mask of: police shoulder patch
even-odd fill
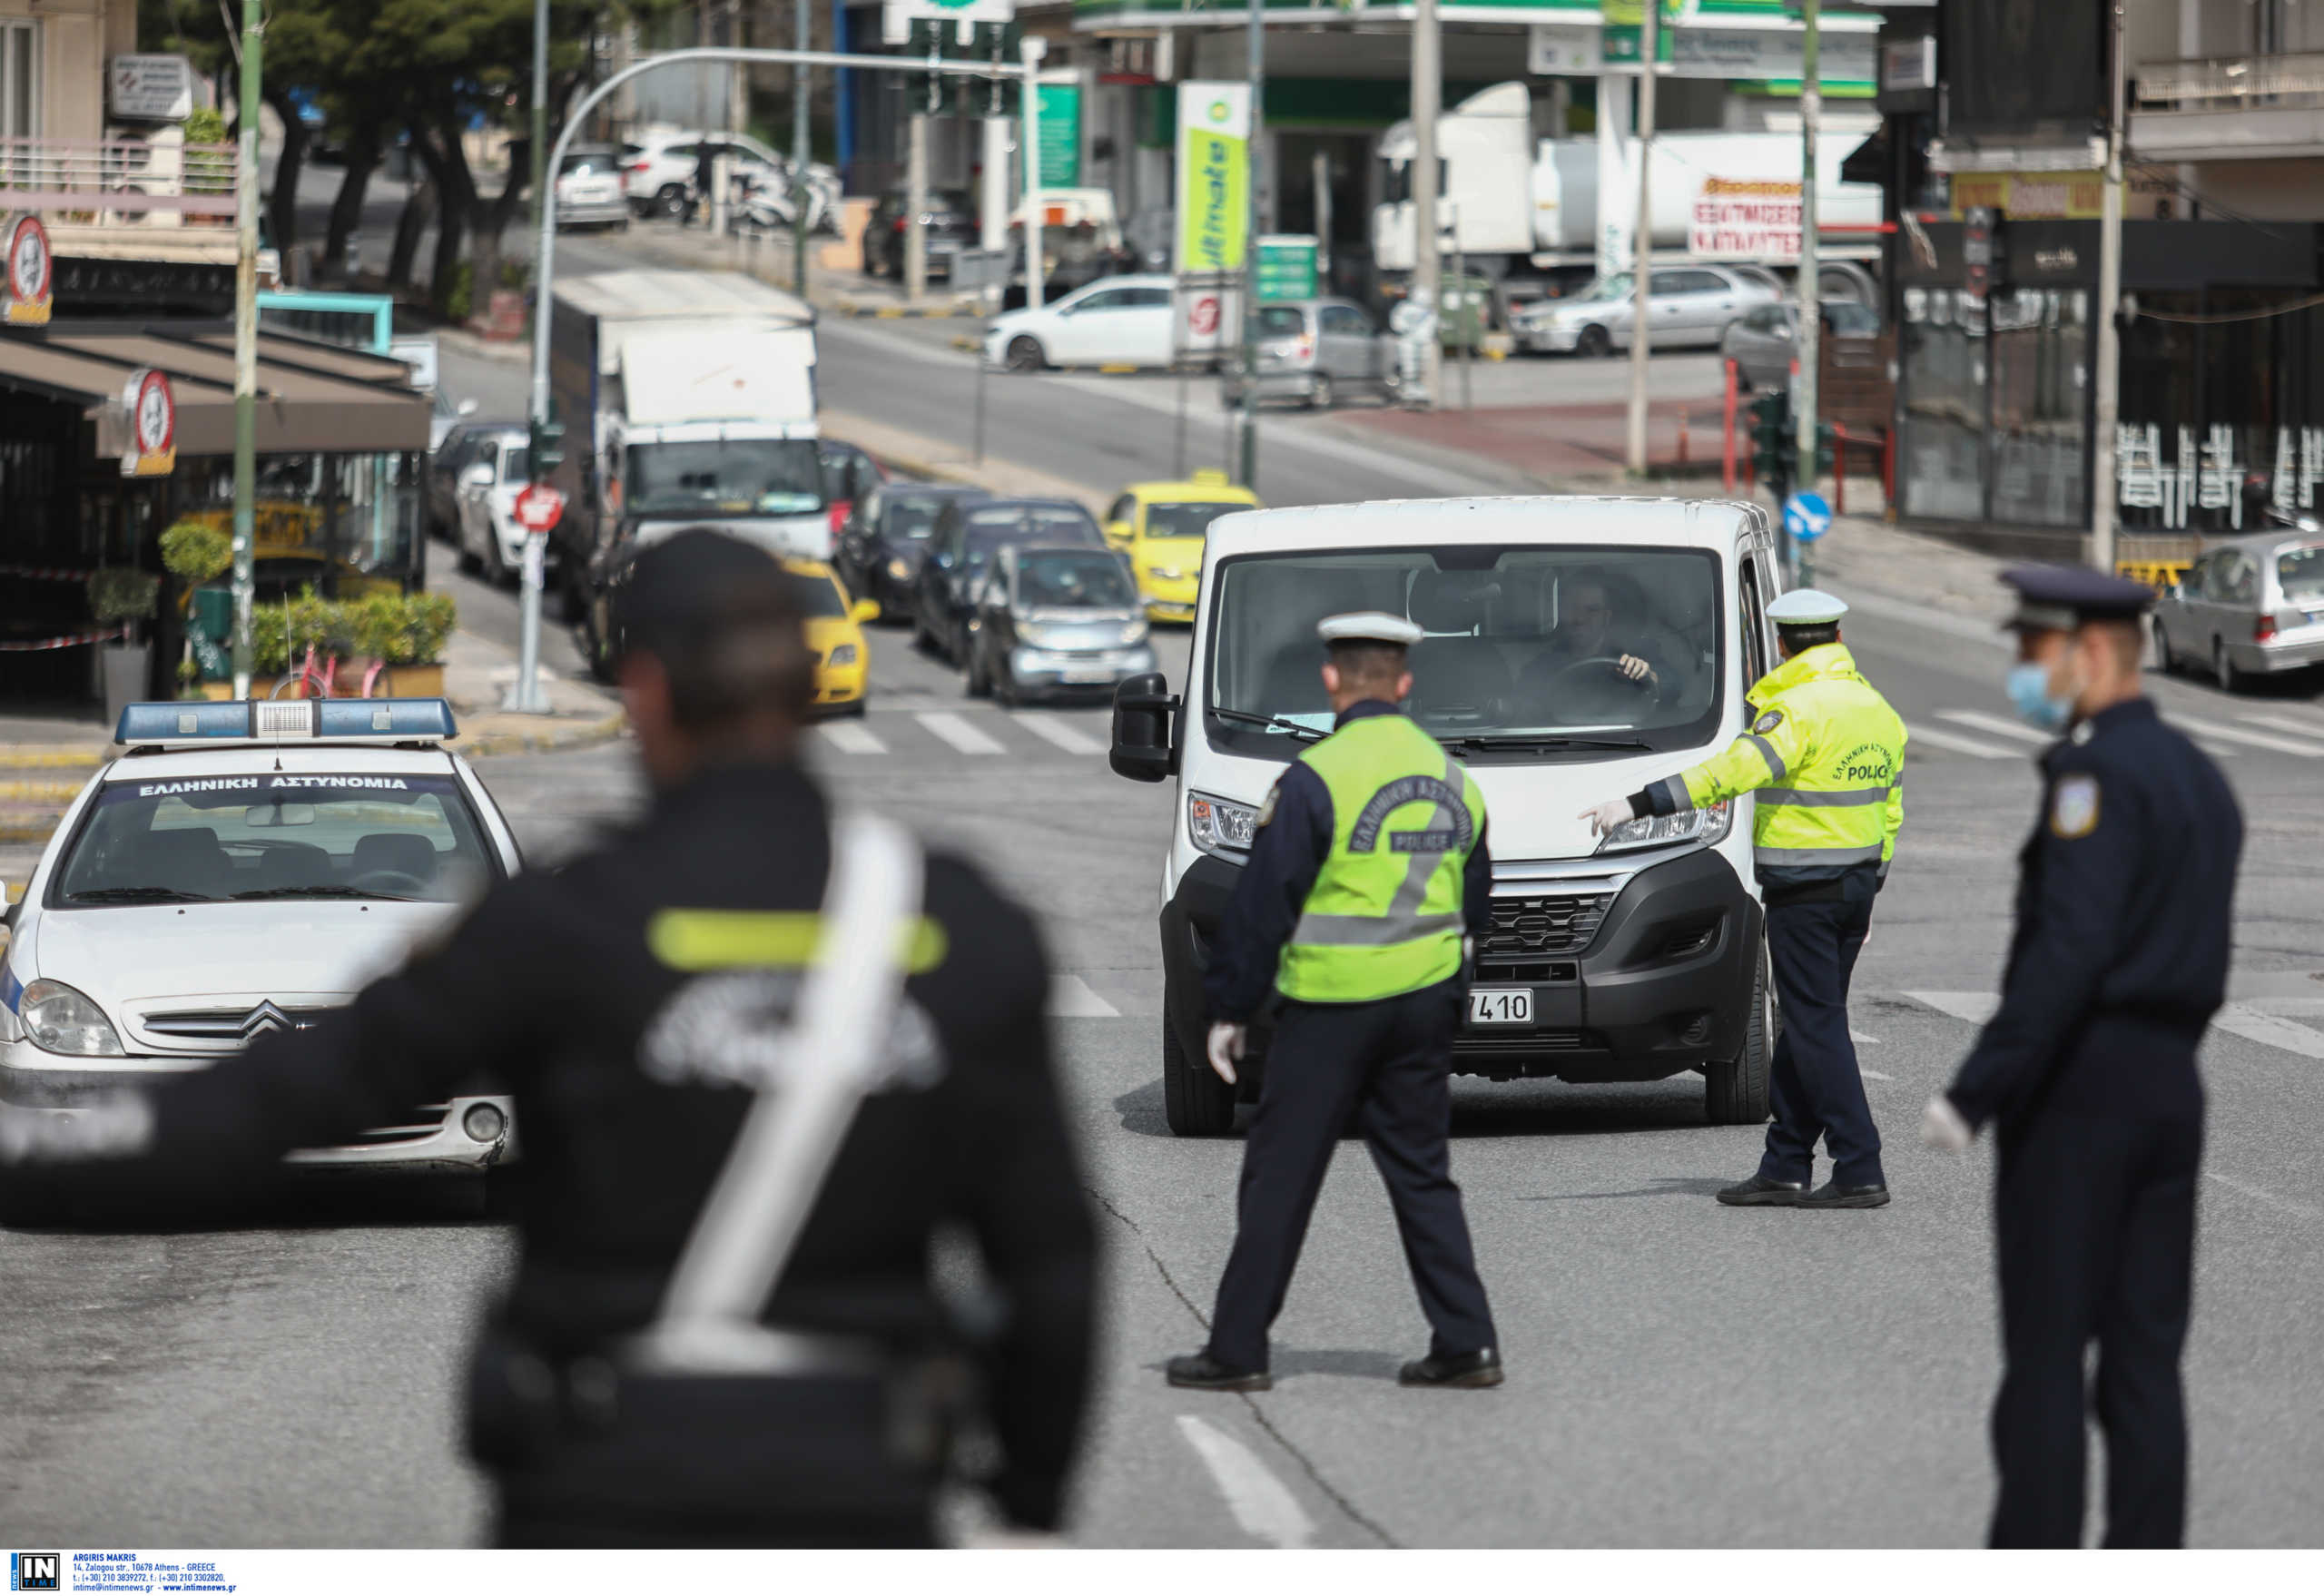
[[[2087,836],[2094,830],[2100,817],[2101,792],[2096,776],[2076,772],[2060,777],[2053,788],[2049,826],[2054,835],[2063,840],[2073,840]]]
[[[1781,724],[1785,716],[1781,710],[1770,708],[1758,716],[1752,724],[1752,731],[1758,734],[1768,734]]]

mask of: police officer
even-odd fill
[[[341,1142],[479,1076],[494,1076],[521,1105],[522,1158],[511,1167],[522,1254],[509,1296],[490,1315],[470,1387],[470,1445],[499,1485],[498,1539],[508,1545],[931,1545],[948,1404],[940,1384],[963,1361],[930,1278],[931,1234],[958,1225],[974,1237],[1008,1309],[1004,1325],[982,1348],[1002,1465],[991,1483],[1006,1521],[1031,1533],[1058,1528],[1090,1372],[1094,1232],[1056,1087],[1045,1025],[1046,961],[1032,921],[962,862],[925,861],[911,968],[885,1049],[909,1069],[856,1108],[811,1204],[759,1321],[816,1350],[801,1376],[779,1387],[758,1377],[655,1384],[634,1376],[618,1350],[668,1315],[671,1278],[760,1095],[695,1060],[762,1050],[758,1009],[779,1006],[813,946],[833,857],[832,808],[797,759],[812,671],[787,577],[767,553],[723,535],[694,529],[640,553],[622,597],[622,690],[653,801],[635,826],[557,872],[502,882],[448,938],[306,1031],[264,1036],[241,1055],[100,1114],[63,1146],[0,1135],[0,1148],[79,1163],[0,1166],[0,1199],[32,1185],[182,1197],[276,1167],[286,1149]]]
[[[1474,783],[1438,742],[1396,708],[1413,688],[1405,654],[1423,631],[1401,616],[1367,612],[1327,617],[1317,629],[1330,651],[1322,677],[1337,718],[1334,734],[1305,750],[1265,800],[1250,857],[1221,926],[1205,982],[1216,1018],[1207,1040],[1211,1066],[1232,1084],[1250,1022],[1272,990],[1283,999],[1241,1169],[1237,1235],[1220,1285],[1207,1347],[1168,1363],[1170,1384],[1214,1390],[1268,1389],[1268,1329],[1281,1310],[1316,1197],[1339,1139],[1352,1121],[1364,1137],[1389,1192],[1406,1256],[1433,1335],[1429,1355],[1403,1365],[1401,1383],[1415,1386],[1482,1387],[1502,1382],[1495,1335],[1449,1162],[1450,1052],[1463,999],[1463,935],[1490,927],[1490,873],[1483,803]]]
[[[1599,834],[1648,815],[1666,815],[1755,793],[1754,863],[1765,904],[1768,955],[1785,1022],[1771,1064],[1772,1118],[1758,1173],[1717,1194],[1724,1205],[1871,1208],[1888,1203],[1877,1132],[1863,1087],[1846,1013],[1848,986],[1901,826],[1905,728],[1885,699],[1864,679],[1840,636],[1844,602],[1816,589],[1798,589],[1769,604],[1784,661],[1749,690],[1750,729],[1713,759],[1584,813]],[[1834,1166],[1830,1182],[1812,1190],[1813,1149],[1821,1138]]]
[[[1994,1202],[2005,1366],[1991,1424],[2000,1485],[1989,1536],[1994,1547],[2078,1547],[2084,1508],[2086,1410],[2093,1399],[2106,1442],[2106,1546],[2177,1547],[2183,1540],[2187,1443],[2179,1364],[2189,1320],[2192,1245],[2205,1105],[2195,1058],[2207,1024],[2225,999],[2241,820],[2235,799],[2211,760],[2161,718],[2141,686],[2144,586],[2092,571],[2024,567],[2004,576],[2018,591],[2018,660],[2007,690],[2024,720],[2063,737],[2041,755],[2044,788],[2038,820],[2021,852],[2016,921],[1999,1007],[1946,1091],[1930,1103],[1923,1133],[1934,1145],[1962,1150],[1986,1122],[1996,1124],[1999,1155]],[[2084,1355],[2093,1339],[2099,1349],[2094,1391],[2086,1393]]]

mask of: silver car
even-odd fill
[[[1157,668],[1146,616],[1124,556],[1109,548],[1017,545],[1001,548],[978,593],[965,665],[969,696],[993,695],[1010,706],[1035,699],[1105,698],[1123,680]]]
[[[625,230],[632,215],[625,194],[625,175],[618,153],[608,145],[581,145],[566,150],[554,185],[558,227],[604,227]]]
[[[1796,303],[1787,301],[1759,306],[1729,326],[1721,342],[1722,354],[1736,363],[1741,387],[1748,391],[1787,388],[1797,350],[1799,312]],[[1877,312],[1851,300],[1824,300],[1821,319],[1824,334],[1836,339],[1870,339],[1878,337],[1881,323]]]
[[[2278,531],[2236,538],[2204,552],[2160,600],[2153,617],[2158,662],[2163,670],[2204,670],[2230,692],[2250,675],[2269,675],[2324,662],[2324,535]]]
[[[1760,306],[1778,302],[1782,292],[1766,274],[1754,269],[1694,266],[1653,269],[1649,281],[1650,348],[1718,347],[1730,326]],[[1533,352],[1571,352],[1591,358],[1630,347],[1633,309],[1633,274],[1624,271],[1595,281],[1572,298],[1548,301],[1520,312],[1512,320],[1512,332],[1520,348]]]
[[[1313,409],[1330,409],[1344,391],[1365,390],[1386,396],[1394,393],[1400,374],[1394,340],[1381,331],[1363,307],[1344,299],[1320,299],[1261,305],[1258,311],[1257,387],[1259,399],[1286,398],[1303,400]],[[1230,366],[1223,380],[1224,399],[1231,406],[1242,400],[1242,373]]]

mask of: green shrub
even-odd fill
[[[86,587],[92,613],[98,622],[151,619],[156,612],[160,582],[160,576],[129,567],[102,567],[91,574]]]
[[[183,142],[186,146],[218,146],[231,142],[226,119],[219,110],[205,108],[192,111],[183,123]],[[185,188],[189,192],[203,193],[226,192],[231,188],[231,178],[219,172],[215,155],[205,153],[199,156],[185,156]]]
[[[350,660],[379,658],[394,666],[441,664],[444,646],[456,622],[456,603],[448,595],[380,593],[349,601],[326,601],[310,589],[283,604],[257,606],[253,612],[253,670],[279,675],[300,667],[310,642],[320,656]]]
[[[232,539],[230,533],[207,519],[186,517],[173,524],[161,535],[160,543],[163,567],[189,586],[197,586],[224,575],[232,565]]]
[[[447,320],[456,325],[465,323],[470,317],[473,302],[474,266],[471,261],[462,259],[454,265],[450,281],[442,298],[442,310]]]

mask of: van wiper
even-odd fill
[[[1301,722],[1278,715],[1271,715],[1232,709],[1214,707],[1210,712],[1221,719],[1285,732],[1307,741],[1322,741],[1329,733]]]
[[[1518,735],[1467,735],[1439,739],[1447,746],[1457,750],[1475,752],[1539,752],[1581,748],[1623,749],[1650,751],[1650,745],[1639,738],[1575,737]]]
[[[96,903],[120,902],[215,901],[209,896],[161,886],[119,886],[73,892],[65,895],[66,901]]]

